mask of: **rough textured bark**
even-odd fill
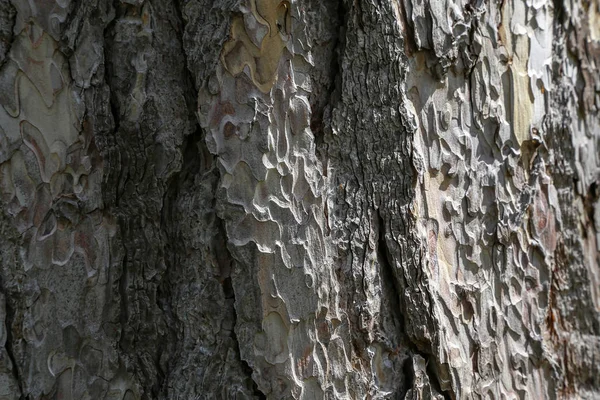
[[[163,399],[248,398],[341,399],[600,398],[600,3],[596,0],[549,1],[411,0],[0,0],[0,399]]]

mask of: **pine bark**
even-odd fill
[[[472,399],[600,398],[600,4],[597,0],[488,2],[473,0],[0,0],[0,400],[33,399]]]

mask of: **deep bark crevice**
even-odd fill
[[[595,208],[600,206],[596,205],[600,196],[600,189],[598,186],[598,182],[592,182],[589,187],[586,191],[584,198],[584,205],[585,211],[592,227],[599,225],[600,221],[595,221]]]
[[[24,399],[22,381],[19,370],[18,364],[17,364],[13,346],[13,324],[16,312],[12,304],[3,287],[1,276],[0,278],[0,288],[5,295],[5,308],[6,316],[5,320],[6,334],[6,339],[5,348],[8,356],[12,364],[12,374],[18,385],[20,394],[20,399]]]
[[[224,222],[218,215],[216,211],[217,198],[216,193],[220,176],[213,188],[213,204],[212,211],[214,215],[217,232],[211,244],[211,249],[218,264],[220,274],[219,279],[225,298],[229,302],[230,311],[233,316],[233,327],[230,332],[230,336],[235,344],[234,348],[237,358],[255,396],[259,399],[266,399],[265,395],[259,389],[257,384],[252,377],[253,370],[250,366],[241,356],[240,345],[235,332],[235,327],[237,323],[237,315],[235,307],[235,293],[231,277],[231,270],[234,264],[233,258],[227,247],[227,235]],[[187,180],[199,174],[208,173],[214,173],[220,175],[216,166],[216,159],[209,151],[205,143],[205,135],[197,120],[194,133],[185,138],[182,150],[183,160],[181,169],[172,177],[172,181],[166,194],[170,193],[168,202],[165,203],[165,212],[172,213],[171,208],[176,205],[181,185]],[[176,0],[173,2],[181,28],[181,50],[184,60],[184,78],[191,83],[186,91],[186,100],[191,116],[196,119],[195,112],[199,83],[190,69],[188,55],[183,44],[183,34],[186,22],[183,16],[181,2]],[[162,300],[170,305],[170,291],[161,284],[161,292],[167,297]],[[168,241],[173,248],[181,247],[177,237],[170,235]],[[174,313],[169,313],[172,318],[180,323]],[[177,267],[171,264],[170,268]],[[166,214],[163,212],[163,219]]]
[[[18,233],[11,224],[13,219],[4,207],[0,206],[0,244],[0,291],[4,296],[4,308],[5,316],[4,321],[0,321],[0,326],[3,322],[6,333],[5,342],[3,346],[12,365],[11,375],[15,380],[18,387],[20,400],[25,400],[24,387],[27,384],[25,378],[21,375],[14,345],[16,339],[21,340],[19,334],[22,329],[23,314],[16,312],[23,303],[22,290],[15,281],[20,278],[23,271],[10,271],[7,267],[12,264],[21,267],[20,262],[15,262],[19,257],[16,253],[12,253],[7,247],[9,243],[16,247],[22,243]],[[16,332],[12,331],[16,328]]]
[[[381,277],[383,285],[390,302],[391,312],[401,326],[397,327],[399,336],[401,341],[400,345],[411,349],[410,341],[404,329],[405,319],[401,309],[400,301],[401,301],[399,289],[394,274],[391,259],[385,237],[385,221],[382,217],[380,211],[377,212],[379,229],[379,235],[377,247],[378,257],[381,267]],[[412,361],[410,357],[404,361],[402,369],[405,385],[400,393],[397,393],[398,396],[405,397],[407,392],[414,384],[414,374],[412,370]]]
[[[435,359],[433,355],[420,350],[415,342],[414,344],[405,330],[407,320],[401,296],[401,288],[397,280],[393,268],[393,261],[385,237],[386,229],[385,220],[382,216],[380,211],[378,211],[379,234],[378,243],[378,248],[382,270],[382,278],[386,281],[390,283],[391,293],[395,300],[392,304],[394,314],[398,319],[400,323],[399,335],[402,339],[402,344],[406,345],[409,355],[417,354],[424,358],[427,362],[426,372],[430,383],[435,390],[444,396],[445,399],[452,400],[451,394],[442,390],[439,377],[434,367]],[[412,360],[408,359],[403,368],[404,378],[409,385],[401,396],[406,396],[406,391],[410,389],[416,380],[412,368]]]
[[[314,136],[318,156],[325,167],[328,156],[325,140],[326,131],[332,129],[329,127],[332,110],[338,102],[341,96],[342,84],[342,67],[341,62],[345,46],[345,37],[349,15],[348,11],[343,0],[338,0],[337,5],[337,15],[338,19],[337,34],[332,50],[329,71],[330,82],[324,94],[326,101],[321,108],[317,105],[312,111],[310,122],[310,128]],[[325,168],[324,175],[328,174]]]
[[[183,43],[183,37],[184,22],[178,1],[173,1],[173,8],[176,12],[177,24],[174,28],[177,33],[181,45],[179,50],[184,60],[183,73],[183,79],[188,82],[184,91],[185,100],[190,121],[195,121],[194,130],[184,138],[181,147],[182,160],[180,169],[173,174],[166,183],[160,213],[160,229],[164,239],[164,254],[166,269],[157,288],[157,304],[168,324],[169,348],[165,350],[170,353],[164,369],[161,365],[157,365],[162,372],[162,378],[156,386],[156,395],[161,394],[166,397],[171,376],[171,369],[175,360],[180,356],[183,338],[182,331],[184,325],[179,316],[173,310],[173,298],[174,294],[171,287],[171,274],[175,269],[180,268],[181,259],[179,254],[185,254],[186,250],[183,245],[181,235],[177,228],[172,222],[177,214],[178,201],[181,195],[183,186],[195,177],[209,171],[211,162],[204,157],[207,152],[202,150],[204,135],[194,116],[195,100],[198,94],[195,89],[194,78],[187,64],[187,57]]]
[[[108,90],[109,107],[112,117],[112,128],[103,139],[104,145],[101,151],[103,158],[107,159],[109,170],[115,161],[115,148],[116,135],[119,131],[121,122],[120,113],[117,96],[115,92],[113,83],[114,69],[112,61],[111,52],[113,45],[114,28],[117,22],[118,18],[116,11],[118,8],[118,0],[114,0],[112,4],[114,11],[112,20],[108,22],[103,31],[104,43],[104,53],[103,62],[105,83]],[[104,171],[102,186],[102,191],[103,201],[106,208],[119,207],[118,183],[120,180],[120,175],[122,168],[119,168],[119,175],[116,181],[110,176],[114,173],[110,171]]]
[[[127,290],[127,265],[128,261],[127,254],[125,254],[122,263],[122,269],[121,274],[118,281],[120,301],[119,300],[120,308],[119,320],[121,327],[121,329],[118,341],[119,348],[123,349],[122,345],[124,332],[127,324],[128,317]]]
[[[114,73],[114,68],[112,64],[112,54],[111,50],[113,46],[114,27],[118,19],[116,11],[112,19],[105,27],[103,33],[105,45],[103,49],[104,53],[103,68],[104,66],[104,78],[107,89],[109,93],[108,97],[110,110],[112,117],[112,125],[111,130],[104,139],[105,145],[102,150],[102,157],[108,161],[107,165],[109,170],[104,172],[102,184],[104,205],[106,209],[114,211],[119,205],[118,187],[111,187],[120,180],[120,176],[115,183],[111,177],[114,172],[109,169],[115,168],[115,137],[120,128],[120,114],[118,102],[112,80]],[[127,353],[124,347],[125,333],[128,322],[128,297],[127,295],[128,255],[125,247],[123,246],[124,254],[121,264],[121,270],[117,282],[119,297],[119,318],[120,332],[116,343],[120,351],[119,357],[121,363],[127,364],[123,358]],[[119,229],[122,235],[124,228],[122,218],[117,218]],[[118,0],[113,0],[112,4],[113,10],[118,10],[119,4]],[[119,176],[122,168],[117,167],[119,171]]]
[[[260,399],[266,399],[265,395],[260,391],[257,384],[252,377],[253,370],[241,356],[240,345],[235,333],[235,328],[237,321],[237,314],[235,308],[235,294],[230,274],[233,266],[233,258],[227,247],[227,236],[223,220],[217,216],[215,210],[217,199],[215,194],[217,187],[213,187],[213,210],[217,232],[211,245],[214,256],[218,264],[220,275],[219,279],[225,298],[229,302],[230,311],[233,316],[233,327],[229,333],[231,338],[235,344],[234,348],[237,358],[255,396]],[[163,216],[163,223],[165,225],[172,208],[176,205],[181,185],[187,180],[204,173],[217,173],[213,160],[203,160],[203,154],[209,154],[204,144],[204,135],[199,126],[195,133],[187,137],[183,147],[183,161],[182,168],[174,177],[167,194]],[[169,311],[171,303],[170,291],[167,287],[169,271],[177,267],[177,261],[170,260],[164,280],[160,287],[162,309],[178,326],[182,323],[177,316]],[[181,247],[180,239],[176,233],[168,232],[167,246],[172,249],[168,253],[175,254],[186,250]],[[177,347],[176,342],[173,346]]]
[[[166,270],[157,288],[157,305],[168,322],[168,334],[171,338],[168,342],[170,349],[166,349],[171,353],[167,362],[166,370],[163,370],[163,378],[157,386],[157,392],[166,395],[170,377],[170,371],[174,361],[179,355],[181,351],[180,347],[182,338],[183,323],[173,310],[173,293],[171,289],[171,275],[181,264],[180,254],[186,254],[179,231],[171,223],[176,213],[177,202],[181,193],[181,189],[184,184],[198,174],[202,173],[198,148],[198,144],[203,138],[198,126],[195,131],[184,139],[181,152],[183,156],[181,169],[170,178],[163,198],[162,207],[160,211],[160,229],[165,238],[165,258]]]
[[[350,17],[349,9],[345,4],[344,0],[338,0],[338,14],[339,20],[338,35],[334,46],[330,68],[331,74],[331,85],[328,92],[329,106],[330,104],[331,109],[338,103],[341,98],[342,88],[342,61],[346,45],[346,32],[348,28],[348,21]]]
[[[183,16],[181,0],[173,0],[173,6],[177,14],[178,21],[181,29],[177,32],[180,34],[181,51],[184,61],[184,78],[189,81],[191,85],[186,92],[189,93],[193,93],[194,96],[190,98],[186,98],[192,116],[196,121],[196,112],[198,92],[199,87],[194,74],[190,67],[188,56],[184,43],[184,36],[186,21]],[[200,129],[199,123],[196,128]]]
[[[235,348],[236,354],[241,363],[242,368],[242,372],[246,375],[252,389],[253,394],[260,400],[266,400],[266,395],[260,390],[256,381],[252,378],[253,371],[248,362],[241,357],[241,352],[240,345],[235,332],[235,327],[237,324],[237,313],[235,309],[235,294],[232,283],[231,277],[227,277],[223,282],[223,288],[226,298],[230,299],[233,312],[234,322],[234,326],[230,333],[231,337],[235,344]]]
[[[447,400],[454,400],[454,396],[451,392],[442,390],[440,380],[438,373],[435,368],[437,361],[433,355],[429,355],[422,353],[420,354],[427,362],[426,372],[429,379],[429,382],[432,387]]]
[[[414,28],[408,19],[407,14],[407,9],[404,1],[398,1],[398,9],[402,23],[402,24],[405,29],[404,31],[405,35],[405,46],[406,56],[411,56],[417,52],[418,47],[415,41],[414,32]]]
[[[17,13],[13,6],[10,2],[7,1],[0,3],[0,18],[6,17],[5,22],[7,18],[10,22],[8,25],[9,28],[4,31],[0,31],[0,70],[7,61],[13,43],[14,37],[14,27],[16,23],[16,17]],[[5,24],[3,22],[0,27]]]
[[[249,363],[242,358],[240,344],[235,331],[238,319],[235,305],[236,301],[235,292],[231,275],[232,270],[235,266],[235,262],[233,257],[227,246],[227,234],[225,226],[225,221],[215,213],[216,223],[218,230],[218,234],[215,240],[214,246],[215,256],[219,264],[221,284],[225,298],[230,301],[231,312],[233,316],[233,326],[230,332],[230,336],[235,344],[236,355],[241,365],[243,374],[245,374],[254,395],[261,400],[266,399],[266,395],[260,390],[257,383],[253,378],[253,370]],[[215,211],[217,199],[215,192],[213,208]]]

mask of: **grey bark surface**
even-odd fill
[[[0,0],[0,400],[33,399],[472,399],[600,398],[600,6],[599,0],[486,2],[478,0]]]

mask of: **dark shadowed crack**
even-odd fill
[[[223,288],[226,298],[231,299],[231,305],[233,310],[234,324],[234,329],[231,330],[231,337],[236,345],[235,347],[236,355],[241,362],[242,370],[248,378],[251,385],[253,391],[253,395],[257,398],[261,400],[265,400],[266,398],[265,394],[261,392],[257,384],[252,377],[253,371],[249,364],[245,360],[241,358],[241,352],[238,339],[235,333],[235,326],[237,323],[237,313],[234,306],[235,302],[235,295],[232,283],[231,277],[227,277],[223,282]],[[231,257],[229,253],[227,254]]]
[[[0,289],[5,296],[5,305],[6,317],[5,321],[6,333],[6,339],[5,348],[12,365],[12,374],[19,387],[20,399],[24,399],[22,385],[22,381],[14,352],[13,345],[14,340],[13,335],[13,327],[15,316],[15,310],[8,295],[4,290],[1,277],[0,278]]]
[[[226,299],[229,300],[228,304],[230,308],[231,315],[233,315],[233,327],[230,332],[230,336],[235,344],[236,357],[240,362],[242,367],[242,371],[246,376],[254,395],[259,399],[266,399],[266,395],[261,392],[256,382],[252,377],[253,371],[248,362],[241,357],[240,344],[234,329],[237,325],[237,312],[235,308],[235,291],[232,282],[231,275],[231,271],[235,264],[234,260],[227,246],[227,235],[224,220],[215,214],[217,229],[218,227],[218,234],[214,241],[214,246],[215,256],[219,265],[220,275],[220,279],[222,283],[222,288]],[[216,195],[213,199],[213,210],[216,210]]]
[[[201,173],[200,156],[197,145],[204,139],[199,129],[185,138],[182,149],[183,159],[181,169],[171,177],[164,195],[162,205],[160,226],[165,238],[165,260],[167,268],[160,284],[157,289],[157,304],[166,319],[168,332],[168,341],[169,360],[163,374],[161,382],[157,386],[161,388],[161,392],[165,393],[169,384],[170,370],[181,349],[183,323],[174,310],[173,303],[173,294],[171,279],[171,275],[181,264],[181,254],[185,254],[185,248],[178,227],[172,224],[177,212],[178,200],[181,195],[181,188],[186,181]]]
[[[336,102],[340,95],[341,87],[340,81],[342,76],[341,65],[340,61],[343,53],[346,24],[346,20],[349,16],[342,0],[338,0],[337,5],[337,19],[331,22],[332,30],[337,32],[332,47],[330,64],[329,65],[329,83],[322,97],[326,99],[324,104],[320,105],[316,104],[313,108],[310,123],[310,128],[314,135],[317,146],[320,146],[323,142],[324,121],[325,115]]]
[[[438,374],[435,370],[434,365],[436,365],[434,356],[418,349],[417,345],[411,341],[405,329],[407,319],[404,312],[400,294],[401,292],[398,281],[395,276],[392,258],[385,237],[386,229],[385,220],[378,211],[379,225],[379,234],[378,249],[382,272],[382,280],[387,289],[390,296],[390,303],[394,316],[400,321],[399,334],[401,340],[401,344],[407,347],[407,352],[412,358],[412,355],[419,355],[428,362],[426,372],[431,386],[446,399],[451,400],[451,395],[447,392],[442,391]],[[403,367],[403,372],[406,385],[398,395],[405,396],[407,391],[415,384],[415,378],[412,366],[412,360],[408,358]]]
[[[12,5],[8,0],[0,0],[0,67],[2,67],[8,58],[8,55],[13,42],[13,32],[16,19],[16,11]]]
[[[103,137],[99,147],[103,158],[108,162],[107,168],[110,169],[112,164],[116,161],[115,153],[115,138],[116,134],[119,130],[121,120],[118,102],[114,88],[114,84],[111,79],[113,75],[114,69],[111,58],[111,50],[113,46],[114,37],[114,30],[117,20],[116,13],[113,13],[113,18],[106,26],[103,33],[104,39],[104,79],[109,92],[109,103],[112,116],[112,131]],[[103,178],[102,187],[102,195],[105,207],[112,205],[118,206],[118,190],[116,186],[117,181],[111,182],[111,177],[105,174]],[[112,3],[116,4],[117,0]],[[120,172],[122,168],[118,168]]]
[[[4,294],[5,310],[5,319],[4,323],[6,332],[6,340],[4,345],[9,359],[12,365],[12,375],[18,386],[19,400],[25,400],[24,389],[24,380],[19,367],[22,363],[17,363],[17,351],[20,349],[15,349],[15,343],[22,341],[23,314],[17,312],[21,307],[23,300],[20,283],[23,282],[23,271],[22,266],[19,261],[19,256],[17,252],[21,242],[20,236],[13,225],[13,218],[6,213],[6,209],[0,203],[0,293]]]
[[[232,284],[231,269],[234,265],[233,259],[227,247],[227,237],[224,221],[216,214],[216,195],[218,179],[216,179],[212,189],[213,203],[212,212],[217,233],[211,245],[212,251],[219,268],[219,277],[230,314],[233,318],[233,326],[229,333],[234,343],[234,349],[248,383],[256,397],[260,399],[267,398],[259,389],[252,377],[253,370],[246,361],[242,359],[239,342],[235,333],[235,327],[237,323],[237,314],[235,308],[235,292]],[[217,175],[216,160],[207,149],[205,142],[205,134],[196,122],[196,131],[185,139],[182,150],[183,159],[182,168],[178,173],[174,174],[168,191],[170,199],[164,203],[163,217],[169,213],[173,214],[174,210],[169,209],[177,206],[177,200],[180,193],[180,187],[189,177],[212,171]],[[186,22],[183,17],[181,1],[173,1],[181,29],[181,50],[185,63],[185,78],[189,83],[186,92],[186,101],[190,115],[195,119],[198,93],[196,89],[201,82],[196,82],[196,76],[191,70],[187,52],[184,46],[183,34]],[[178,319],[170,310],[170,293],[168,289],[164,289],[164,295],[168,297],[163,299],[163,303],[168,303],[168,307],[160,307],[174,320]],[[178,248],[181,244],[173,242],[179,240],[176,235],[167,233],[172,248]]]
[[[398,322],[400,326],[396,326],[400,340],[400,345],[410,351],[410,342],[404,330],[405,319],[401,311],[399,291],[397,283],[393,273],[392,266],[387,245],[385,241],[385,221],[378,212],[379,236],[377,248],[378,254],[378,258],[381,268],[381,278],[384,294],[389,300],[390,312]],[[399,388],[399,392],[395,394],[400,398],[405,398],[407,391],[414,385],[414,374],[412,370],[412,361],[410,357],[404,362],[402,370],[404,385]]]
[[[329,21],[332,31],[336,32],[331,50],[331,59],[329,64],[328,77],[329,81],[327,86],[323,93],[311,94],[311,108],[310,129],[314,136],[317,151],[317,155],[325,167],[328,155],[325,142],[325,135],[330,123],[330,115],[333,108],[337,103],[341,95],[341,88],[342,70],[341,61],[344,50],[348,13],[343,0],[338,0],[335,20]],[[321,104],[320,99],[325,99]],[[324,173],[326,176],[327,172],[325,169]]]

